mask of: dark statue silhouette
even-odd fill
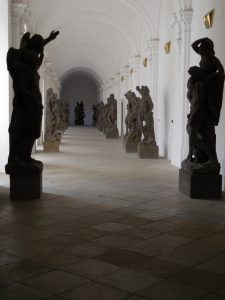
[[[84,117],[85,119],[84,106],[83,101],[79,101],[81,102],[76,102],[76,105],[74,109],[75,119],[75,120],[74,124],[77,125],[84,125]]]
[[[190,112],[188,116],[187,131],[189,135],[189,152],[187,158],[182,163],[182,169],[194,173],[220,173],[220,165],[217,158],[216,149],[216,139],[215,128],[218,124],[220,116],[220,112],[222,104],[224,83],[224,68],[216,56],[215,58],[214,46],[213,42],[208,38],[204,38],[196,41],[192,44],[192,48],[202,57],[198,66],[192,66],[189,70],[190,77],[187,84],[188,90],[187,97],[190,103]]]
[[[7,174],[35,174],[40,173],[43,167],[42,162],[36,160],[31,157],[32,150],[35,140],[40,137],[43,105],[42,107],[42,98],[39,86],[39,77],[38,70],[42,63],[44,56],[44,46],[48,43],[56,38],[59,33],[58,31],[52,31],[47,39],[45,39],[40,35],[36,34],[31,37],[29,31],[23,35],[19,49],[10,48],[7,54],[7,67],[13,81],[14,98],[13,99],[13,109],[10,126],[9,125],[10,146],[10,150],[7,164],[5,168]]]

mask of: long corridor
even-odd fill
[[[225,201],[190,200],[178,192],[178,169],[171,166],[169,161],[162,158],[154,160],[139,160],[136,154],[126,154],[121,139],[107,141],[104,136],[94,128],[88,127],[69,128],[64,135],[59,153],[43,152],[40,148],[34,157],[43,161],[44,165],[43,184],[43,196],[41,200],[19,201],[9,201],[9,178],[4,173],[0,175],[0,300],[12,299],[35,300],[43,299],[100,300],[139,300],[143,299],[162,300],[193,300],[197,299],[214,300],[225,299]]]

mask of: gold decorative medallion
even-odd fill
[[[166,54],[169,54],[171,49],[171,41],[167,42],[164,46],[164,49]]]
[[[147,67],[148,63],[148,58],[146,56],[143,61],[143,66],[146,67]]]
[[[211,11],[206,14],[203,18],[205,26],[207,29],[211,28],[213,25],[214,17],[215,13],[215,9],[212,9]]]

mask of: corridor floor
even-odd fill
[[[143,299],[162,300],[220,300],[225,299],[225,201],[191,200],[178,192],[178,169],[172,167],[166,159],[148,160],[139,160],[136,154],[126,154],[122,146],[122,140],[106,140],[103,135],[94,128],[79,128],[68,129],[63,138],[59,153],[44,152],[40,150],[34,157],[44,162],[43,185],[43,196],[41,200],[9,201],[9,177],[0,173],[0,300],[15,300],[67,299],[76,300],[139,300]]]

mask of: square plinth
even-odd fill
[[[107,130],[106,133],[106,138],[109,139],[116,139],[120,136],[119,135],[117,128],[116,130]]]
[[[59,152],[59,148],[60,142],[58,141],[45,141],[44,144],[44,151],[50,151]]]
[[[138,146],[138,156],[139,158],[148,159],[154,159],[158,158],[158,146],[148,145],[141,143],[139,143]]]
[[[10,175],[10,200],[29,199],[40,199],[40,198],[42,194],[42,174],[17,175],[18,174]]]
[[[181,169],[179,171],[179,191],[191,198],[206,199],[220,199],[222,195],[222,175],[218,174],[195,174],[187,172]]]
[[[137,153],[137,149],[138,143],[127,142],[127,140],[124,144],[126,152],[127,153]]]

